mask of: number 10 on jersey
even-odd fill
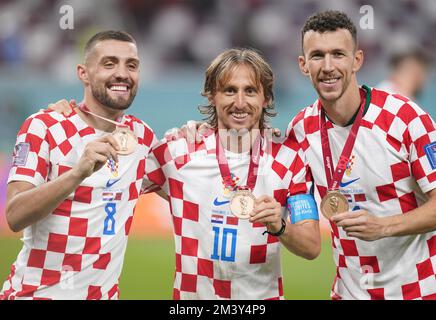
[[[236,261],[235,260],[236,245],[237,235],[237,229],[226,228],[222,228],[215,226],[213,228],[214,235],[213,252],[210,259],[232,262]]]

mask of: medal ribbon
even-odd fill
[[[332,154],[330,146],[327,128],[326,115],[324,109],[321,104],[321,117],[320,121],[322,149],[323,154],[325,171],[326,175],[328,190],[333,191],[339,190],[339,186],[344,174],[356,140],[357,135],[364,112],[366,99],[365,98],[365,92],[362,88],[360,91],[361,99],[361,105],[346,141],[338,162],[336,169],[334,170]]]
[[[216,155],[221,175],[224,182],[225,187],[233,191],[236,187],[236,185],[232,178],[227,160],[225,156],[225,152],[223,147],[218,132],[216,135]],[[257,179],[257,172],[259,164],[261,139],[259,134],[256,139],[253,147],[251,151],[251,157],[248,172],[247,185],[237,188],[240,190],[253,190],[255,186]]]
[[[106,118],[96,114],[90,111],[88,107],[83,103],[82,103],[77,107],[83,112],[89,114],[100,119],[116,125],[118,127],[128,127],[128,125],[112,120]]]

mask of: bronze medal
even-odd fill
[[[320,208],[323,215],[328,219],[332,217],[337,214],[349,211],[349,206],[347,198],[342,194],[338,191],[329,191],[323,198],[321,202]]]
[[[138,143],[135,134],[127,127],[120,127],[120,126],[116,128],[116,129],[112,134],[114,138],[117,142],[120,148],[121,149],[117,151],[118,154],[123,155],[128,155],[134,152]]]
[[[255,202],[255,198],[251,191],[247,190],[237,190],[232,197],[230,201],[230,209],[233,215],[240,219],[250,219],[250,214],[253,210]]]

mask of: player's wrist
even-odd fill
[[[273,236],[279,237],[280,236],[285,232],[286,226],[286,222],[282,217],[280,228],[274,228],[274,231],[271,231],[269,227],[270,226],[267,226],[267,230],[262,233],[265,234],[267,233]]]
[[[395,236],[398,228],[398,222],[396,218],[398,218],[395,216],[388,216],[390,217],[385,217],[381,219],[382,224],[382,228],[381,235],[382,238],[391,237]]]
[[[73,167],[69,172],[69,176],[70,174],[71,179],[74,179],[72,180],[79,183],[81,182],[88,177],[87,173],[82,170],[76,166],[77,167]]]

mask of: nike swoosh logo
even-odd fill
[[[344,183],[341,182],[340,185],[340,187],[344,188],[357,181],[361,179],[359,178],[352,180],[348,182]]]
[[[218,201],[218,197],[217,199],[216,197],[213,204],[216,206],[219,206],[224,205],[229,203],[231,201],[221,201],[223,202]]]
[[[122,179],[120,178],[121,179],[112,180],[112,179],[107,182],[106,187],[106,188],[110,188],[111,187],[119,181]]]

